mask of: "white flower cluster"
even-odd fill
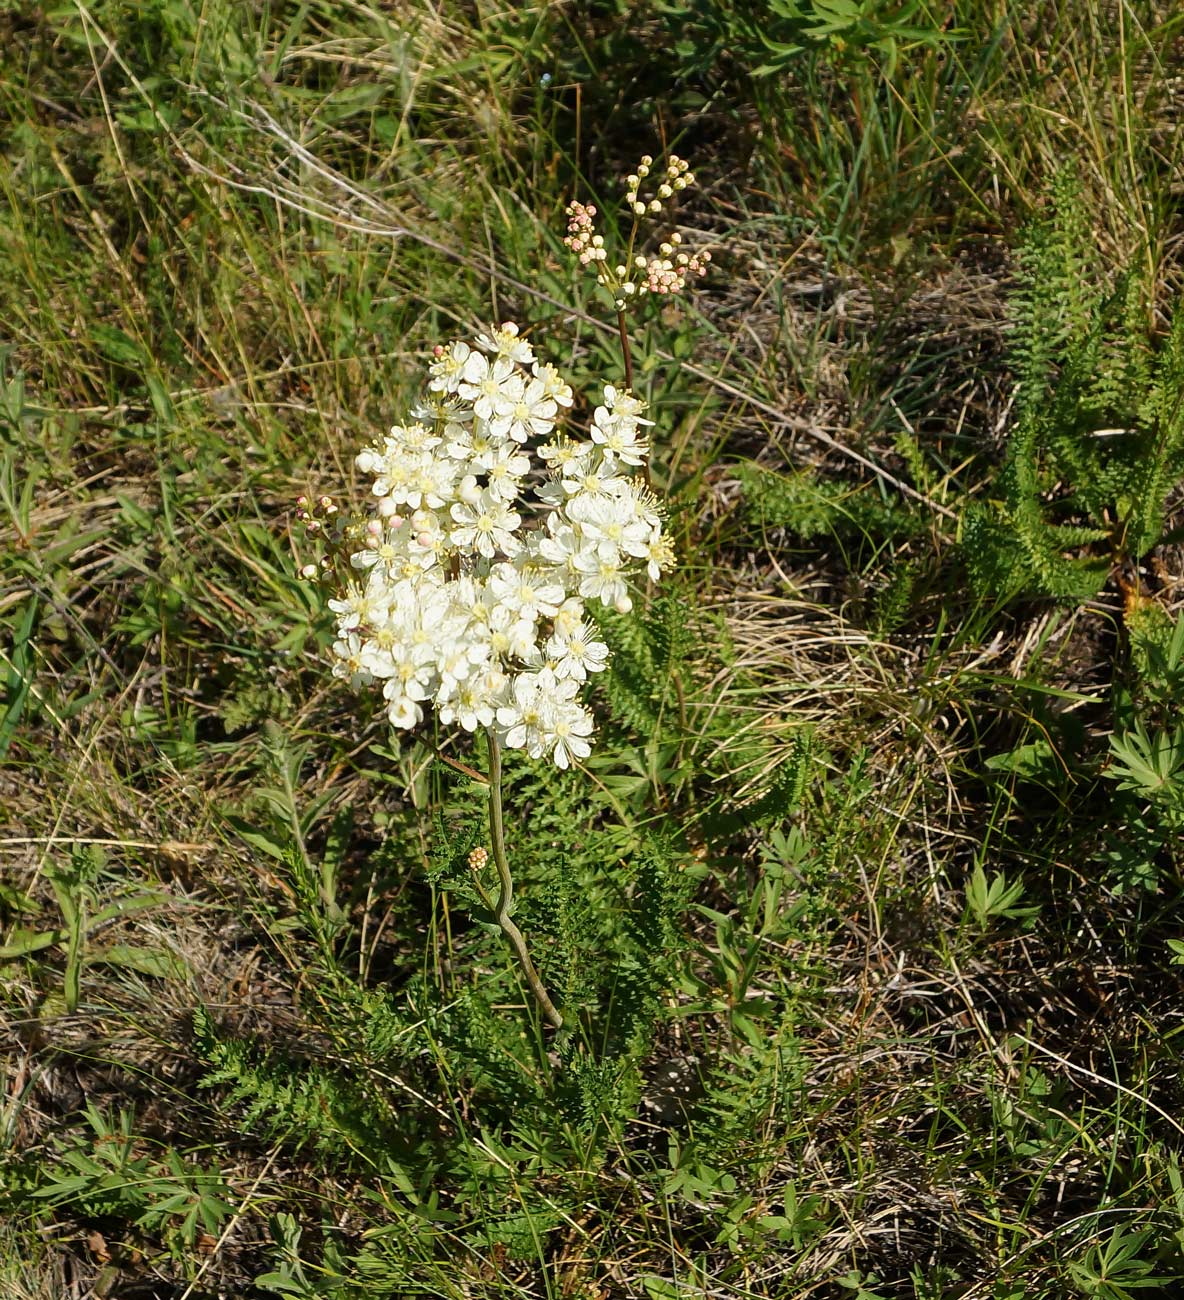
[[[409,729],[421,721],[429,701],[444,724],[494,728],[503,744],[565,767],[589,754],[593,719],[578,697],[588,675],[605,669],[609,651],[585,616],[585,600],[597,600],[623,613],[631,609],[628,576],[644,566],[653,580],[674,561],[656,500],[636,471],[649,455],[641,400],[607,385],[585,442],[555,431],[574,396],[553,366],[539,362],[516,326],[509,322],[467,343],[438,347],[430,370],[429,401],[356,460],[359,470],[372,477],[378,515],[365,525],[363,547],[349,557],[353,576],[330,606],[337,616],[334,674],[359,686],[381,681],[391,723]]]

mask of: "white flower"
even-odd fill
[[[388,703],[388,717],[394,726],[409,729],[423,719],[422,701],[430,696],[434,671],[430,656],[424,653],[422,648],[410,649],[397,645],[391,653],[394,670],[386,682],[383,694]]]
[[[507,382],[516,377],[512,362],[504,358],[495,359],[492,363],[482,353],[472,352],[465,364],[458,390],[461,397],[472,403],[474,413],[477,418],[487,421],[492,420],[497,408],[497,403]]]
[[[471,350],[467,343],[456,341],[443,350],[429,366],[429,389],[435,392],[454,393],[459,385],[461,373],[470,354]]]
[[[553,616],[566,596],[563,587],[549,580],[545,574],[530,572],[506,563],[493,566],[488,583],[489,592],[498,603],[518,617],[536,621],[542,616]]]
[[[557,580],[571,586],[577,572],[574,566],[574,557],[590,545],[575,531],[571,524],[563,520],[558,512],[553,512],[548,522],[550,536],[537,536],[534,546],[539,558],[553,566]]]
[[[511,438],[520,443],[525,443],[531,437],[545,437],[551,433],[558,408],[556,402],[546,395],[543,383],[535,379],[526,384],[520,376],[513,376],[501,388],[494,406],[495,413],[490,422],[490,431],[494,436]]]
[[[601,672],[606,668],[609,652],[606,644],[595,639],[595,630],[586,623],[580,623],[575,629],[561,633],[557,631],[549,640],[545,648],[546,654],[558,679],[571,679],[581,682],[585,681],[589,672]]]
[[[613,558],[623,552],[637,558],[646,557],[650,528],[644,521],[636,518],[630,500],[605,496],[581,496],[573,499],[569,511],[579,524],[584,538],[597,544],[598,550],[607,558]]]
[[[591,455],[592,449],[589,444],[581,444],[561,435],[552,441],[539,447],[537,455],[553,470],[559,472],[567,472],[578,466],[582,466]]]
[[[555,743],[551,728],[556,710],[571,700],[578,690],[578,683],[571,681],[559,681],[551,670],[545,667],[537,672],[522,672],[514,679],[509,701],[498,708],[496,716],[499,728],[504,730],[504,744],[509,748],[525,748],[531,757],[540,758],[547,747]]]
[[[541,753],[541,741],[539,726],[542,720],[542,706],[538,684],[539,673],[521,673],[513,680],[510,700],[496,710],[497,725],[503,730],[503,743],[509,748],[537,748]]]
[[[471,547],[487,559],[492,559],[499,550],[507,555],[514,555],[521,546],[514,533],[521,523],[521,516],[487,490],[483,490],[475,505],[460,501],[451,507],[451,516],[458,526],[451,530],[450,539],[453,545],[462,548]]]
[[[382,577],[399,576],[408,556],[409,530],[404,526],[405,520],[399,520],[397,524],[382,530],[380,534],[368,538],[365,549],[350,556],[351,566],[361,570],[377,570]]]
[[[647,563],[647,574],[652,581],[658,581],[662,572],[673,567],[675,563],[673,547],[669,540],[662,532],[659,526],[655,526],[648,540],[645,552]]]
[[[355,466],[363,474],[375,475],[381,472],[383,464],[383,452],[375,446],[362,450],[355,458]]]
[[[405,694],[387,694],[393,682],[388,682],[387,689],[383,692],[388,701],[387,715],[391,724],[397,728],[411,730],[422,721],[424,714],[422,706],[419,701]]]
[[[647,408],[647,403],[626,390],[619,390],[610,384],[604,387],[604,406],[615,415],[636,419],[638,424],[652,425],[652,421],[642,419],[641,415]]]
[[[349,632],[341,639],[335,642],[332,648],[337,661],[333,666],[332,676],[347,680],[351,688],[358,689],[371,683],[374,679],[364,666],[361,658],[362,642],[356,632]]]
[[[572,700],[549,705],[543,709],[541,723],[538,728],[539,746],[543,754],[549,755],[559,769],[567,769],[573,760],[587,758],[592,750],[587,738],[593,733],[593,719],[586,709]]]
[[[531,471],[530,457],[513,444],[503,446],[491,447],[473,458],[473,464],[486,472],[488,489],[497,498],[510,503],[518,496],[521,480]]]
[[[573,563],[581,578],[578,589],[580,596],[591,599],[599,598],[604,605],[613,607],[625,614],[633,606],[627,590],[621,564],[607,559],[598,552],[582,552],[575,557]]]
[[[591,435],[594,443],[603,447],[606,457],[634,467],[641,466],[649,453],[649,446],[644,437],[639,434],[639,421],[633,418],[614,415],[603,405],[595,410]]]
[[[535,362],[532,369],[535,378],[541,382],[546,396],[553,399],[557,404],[569,409],[573,403],[573,393],[571,388],[562,378],[554,366],[550,363],[542,364]]]
[[[602,462],[600,466],[589,465],[585,462],[566,471],[561,481],[564,491],[572,496],[599,497],[620,495],[627,490],[628,480],[612,474],[611,467]]]
[[[337,622],[338,632],[342,634],[357,628],[370,624],[379,611],[379,604],[371,594],[351,584],[340,599],[330,599],[328,603],[330,610],[339,615]]]
[[[534,354],[529,342],[519,337],[519,328],[514,322],[506,322],[500,327],[491,327],[489,332],[478,335],[476,341],[477,346],[499,358],[505,358],[524,366],[529,365],[534,361]]]
[[[441,443],[441,438],[420,421],[416,421],[407,426],[396,425],[391,427],[386,443],[388,453],[398,450],[413,452],[430,451]]]
[[[439,702],[439,719],[447,726],[456,720],[467,732],[474,732],[479,727],[487,727],[493,725],[496,708],[496,696],[489,688],[487,675],[482,675],[460,683],[454,693]]]
[[[571,596],[566,599],[554,616],[552,622],[554,634],[559,637],[568,638],[580,626],[584,619],[585,609],[583,602],[578,596]]]

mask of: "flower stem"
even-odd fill
[[[618,328],[621,343],[624,368],[625,387],[628,392],[633,393],[633,370],[630,343],[628,333],[626,314],[624,310],[619,310],[617,314]],[[650,465],[648,459],[642,465],[642,478],[647,488],[652,488],[652,482]],[[632,249],[632,239],[629,247]]]
[[[628,391],[633,391],[633,371],[630,346],[628,335],[625,311],[621,310],[617,314],[619,335],[621,340],[624,368],[625,387]]]
[[[492,728],[488,730],[489,744],[489,819],[493,856],[500,880],[500,892],[494,912],[494,917],[514,951],[524,975],[547,1021],[558,1030],[563,1024],[562,1017],[552,1002],[540,979],[529,954],[523,935],[509,915],[512,899],[513,885],[505,849],[502,790],[501,746]]]

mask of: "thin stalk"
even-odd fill
[[[529,954],[523,935],[509,915],[512,900],[513,886],[505,848],[502,790],[502,769],[500,744],[493,730],[489,728],[489,819],[493,856],[500,880],[500,892],[493,916],[513,949],[525,977],[547,1021],[558,1030],[563,1024],[562,1017],[552,1002],[540,979]]]
[[[628,332],[626,314],[624,310],[619,310],[617,314],[618,329],[621,345],[624,366],[625,386],[627,391],[633,393],[633,371],[630,342]],[[649,461],[645,460],[642,466],[642,478],[647,488],[652,488],[652,481]],[[632,249],[632,238],[629,248]]]
[[[633,371],[625,312],[621,309],[617,314],[619,336],[621,341],[624,368],[625,386],[628,391],[633,392]]]

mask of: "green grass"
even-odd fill
[[[1184,1268],[1178,969],[1167,944],[1181,936],[1178,780],[1130,772],[1131,736],[1170,735],[1179,678],[1179,490],[1159,543],[1084,603],[995,599],[970,588],[960,526],[971,504],[992,501],[1013,418],[1007,341],[1019,227],[1044,211],[1054,170],[1075,162],[1102,280],[1133,270],[1148,287],[1148,338],[1164,337],[1178,286],[1178,18],[1167,4],[918,5],[907,22],[880,4],[836,42],[754,3],[273,5],[96,3],[0,11],[0,1291],[39,1300],[76,1287],[101,1297],[512,1297],[1127,1297],[1180,1286]],[[663,144],[692,160],[701,186],[678,220],[714,248],[713,272],[691,298],[638,324],[633,345],[655,416],[655,479],[668,496],[680,567],[642,620],[606,620],[618,669],[597,692],[598,742],[585,772],[562,775],[512,760],[507,791],[521,923],[569,1027],[544,1028],[497,934],[471,916],[462,862],[481,831],[478,792],[445,762],[484,760],[444,733],[394,739],[373,707],[329,678],[332,627],[321,593],[295,576],[308,551],[292,517],[297,494],[360,495],[353,454],[407,410],[431,345],[496,319],[516,318],[579,385],[621,374],[616,338],[562,249],[563,205],[575,194],[611,207],[619,175]]]

